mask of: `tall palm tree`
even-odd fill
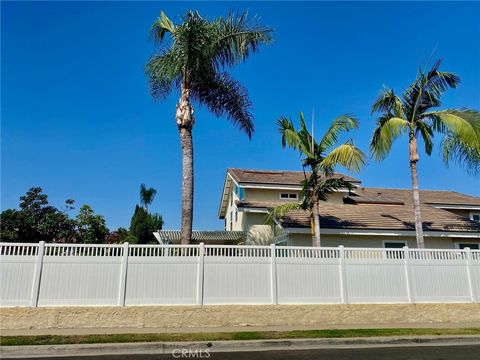
[[[320,141],[316,142],[313,135],[307,129],[304,118],[303,113],[300,113],[300,129],[296,130],[291,120],[284,117],[279,118],[277,122],[282,139],[282,147],[289,147],[299,151],[302,157],[302,164],[306,178],[302,184],[302,193],[304,200],[304,208],[311,209],[314,231],[313,246],[321,247],[320,230],[319,201],[326,200],[330,193],[341,187],[352,188],[350,184],[342,178],[338,179],[333,178],[335,168],[339,165],[350,171],[358,171],[366,162],[364,153],[349,140],[337,146],[339,134],[358,128],[358,120],[349,115],[343,115],[336,118]],[[305,174],[308,168],[311,174]]]
[[[480,117],[477,111],[466,109],[431,110],[441,105],[440,97],[450,88],[456,88],[460,82],[460,78],[453,73],[438,71],[442,61],[438,60],[429,71],[419,69],[416,79],[403,93],[401,97],[396,95],[393,90],[386,88],[372,106],[372,114],[376,112],[380,113],[370,146],[372,154],[376,160],[383,160],[388,154],[394,141],[403,134],[407,134],[409,142],[409,155],[417,247],[424,248],[423,232],[421,215],[417,165],[419,158],[417,141],[419,137],[424,141],[426,155],[431,155],[433,147],[433,138],[435,132],[446,135],[442,144],[444,160],[448,163],[449,160],[460,161],[471,170],[475,171],[475,163],[478,170],[478,163],[480,147]]]
[[[147,212],[148,212],[148,205],[152,203],[155,196],[157,192],[157,190],[153,188],[147,188],[145,184],[141,184],[140,191],[140,200],[142,205]]]
[[[231,13],[225,18],[219,18],[209,21],[201,16],[198,12],[188,11],[179,24],[175,24],[162,12],[152,27],[152,34],[157,44],[164,44],[166,34],[170,34],[170,41],[160,48],[160,53],[152,56],[146,66],[146,73],[149,78],[151,94],[155,98],[165,98],[174,88],[180,90],[180,98],[176,108],[176,121],[180,134],[182,153],[182,213],[181,236],[182,245],[191,242],[193,211],[194,180],[192,131],[194,124],[194,111],[192,100],[204,105],[217,116],[224,115],[251,138],[254,131],[253,117],[251,113],[251,104],[246,89],[226,72],[227,69],[243,61],[251,54],[257,52],[262,44],[270,43],[272,30],[259,24],[257,17],[251,18],[245,13],[238,15]]]

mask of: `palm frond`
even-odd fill
[[[258,51],[261,45],[269,44],[272,40],[272,29],[260,24],[260,19],[256,16],[250,17],[246,11],[240,14],[232,12],[225,18],[219,18],[215,23],[218,31],[216,40],[214,44],[214,61],[220,66],[232,66],[245,60],[250,54]]]
[[[440,98],[447,89],[457,87],[460,82],[460,78],[455,74],[448,72],[442,72],[438,70],[442,60],[437,60],[430,70],[427,74],[420,70],[416,80],[408,87],[404,93],[404,100],[405,116],[412,122],[413,122],[422,117],[425,112],[432,108],[440,106],[441,104]]]
[[[452,134],[453,137],[459,139],[460,141],[473,148],[480,148],[480,112],[468,109],[467,110],[451,109],[430,112],[425,114],[425,118],[430,120],[434,129],[441,133],[448,134]]]
[[[173,87],[177,87],[180,85],[182,68],[178,62],[173,51],[168,51],[161,55],[153,55],[145,67],[145,72],[149,80],[149,84],[150,92],[153,98],[158,99],[165,98],[169,94]]]
[[[147,188],[145,184],[141,184],[140,191],[140,199],[143,206],[146,207],[152,202],[157,192],[157,190],[153,188]]]
[[[396,117],[392,117],[392,114],[385,114],[378,119],[376,128],[370,144],[370,149],[373,156],[377,161],[385,158],[388,154],[395,140],[402,134],[408,131],[409,127],[409,122],[404,119]]]
[[[421,120],[416,122],[416,134],[420,133],[424,142],[425,146],[425,151],[427,155],[431,155],[433,147],[433,138],[434,134],[431,126],[429,126],[422,121]]]
[[[327,201],[330,195],[335,192],[341,190],[351,190],[355,187],[351,182],[347,180],[343,177],[334,177],[316,176],[313,174],[302,182],[302,189],[300,195],[303,200],[301,207],[304,209],[310,209],[313,204],[313,194],[315,194],[317,199],[323,201]]]
[[[372,106],[371,113],[379,112],[386,113],[391,113],[397,117],[404,117],[402,100],[396,95],[392,89],[384,87],[383,91],[375,102]]]
[[[269,209],[268,214],[265,216],[264,223],[269,225],[273,225],[275,224],[275,220],[279,219],[285,216],[288,212],[302,209],[301,204],[297,203],[285,203],[287,204],[282,204],[273,208]]]
[[[350,141],[348,141],[343,144],[331,150],[324,158],[320,163],[320,167],[323,169],[327,169],[327,171],[331,171],[338,165],[339,165],[350,171],[359,172],[362,167],[366,164],[366,158],[365,154]]]
[[[468,145],[460,139],[452,134],[448,134],[442,141],[441,147],[442,157],[447,167],[452,162],[464,167],[469,174],[474,175],[480,175],[480,149]]]
[[[345,114],[338,117],[334,120],[329,128],[323,137],[319,144],[321,151],[325,151],[337,143],[339,134],[342,132],[347,132],[354,129],[357,129],[359,123],[357,119],[351,115]]]
[[[249,99],[247,90],[241,84],[235,80],[227,73],[222,73],[215,76],[208,81],[196,83],[192,83],[192,97],[203,103],[217,116],[226,115],[229,120],[236,125],[251,138],[254,131],[253,117],[251,113],[252,104]]]
[[[173,33],[175,29],[175,27],[172,21],[167,17],[163,11],[161,11],[160,15],[156,22],[152,25],[151,30],[151,34],[154,39],[155,43],[160,44],[162,41],[164,37],[167,32]]]
[[[309,139],[307,138],[302,130],[298,131],[295,128],[291,120],[285,117],[281,117],[277,119],[278,130],[281,136],[282,148],[287,146],[293,149],[300,151],[300,153],[307,155],[307,156],[311,154],[310,152]],[[302,112],[300,118],[302,119],[303,115]]]

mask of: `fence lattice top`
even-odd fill
[[[278,258],[333,259],[341,258],[362,260],[379,259],[400,260],[404,259],[419,260],[432,260],[453,261],[470,259],[474,261],[480,261],[480,250],[458,249],[411,249],[407,248],[399,249],[369,248],[324,247],[318,248],[313,247],[269,246],[221,245],[131,245],[127,243],[123,244],[71,244],[13,243],[0,243],[0,255],[7,256],[35,256],[39,255],[39,249],[43,247],[43,255],[48,257],[52,256],[75,257],[121,257],[126,254],[130,257],[197,257],[202,255],[206,257],[236,257],[265,258],[274,256]]]

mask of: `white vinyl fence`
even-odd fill
[[[428,302],[480,302],[480,251],[462,250],[347,248],[310,248],[304,247],[197,245],[178,246],[170,245],[101,245],[45,244],[41,242],[37,244],[0,243],[0,306],[128,305],[205,304],[312,304],[335,303],[405,303]]]

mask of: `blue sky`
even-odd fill
[[[232,8],[260,15],[264,24],[275,28],[275,42],[231,72],[248,88],[254,107],[256,133],[251,141],[223,118],[218,119],[202,108],[197,109],[194,133],[196,179],[194,229],[221,229],[224,223],[216,218],[226,167],[238,167],[260,169],[299,169],[298,155],[289,149],[282,150],[274,121],[282,114],[298,120],[298,112],[303,110],[308,118],[315,107],[317,133],[326,128],[335,116],[351,112],[361,120],[361,128],[350,136],[366,152],[375,122],[369,110],[384,83],[400,91],[412,81],[419,64],[424,63],[436,46],[435,56],[444,58],[442,69],[455,72],[463,78],[461,86],[444,97],[443,107],[480,107],[480,3],[390,3],[262,2],[213,3],[41,2],[1,2],[1,209],[16,207],[20,196],[33,186],[41,186],[53,204],[62,208],[64,199],[74,198],[78,208],[86,203],[105,216],[110,227],[128,226],[142,181],[159,191],[150,210],[163,213],[167,229],[179,229],[181,167],[180,144],[174,116],[177,93],[162,102],[154,102],[149,95],[143,67],[155,49],[148,36],[149,27],[162,9],[173,19],[190,7],[209,17],[224,15]],[[480,197],[480,182],[455,166],[445,169],[436,147],[431,158],[422,154],[419,164],[421,189],[453,189]],[[371,163],[357,176],[368,186],[408,188],[410,184],[406,139],[401,139],[384,163]]]

